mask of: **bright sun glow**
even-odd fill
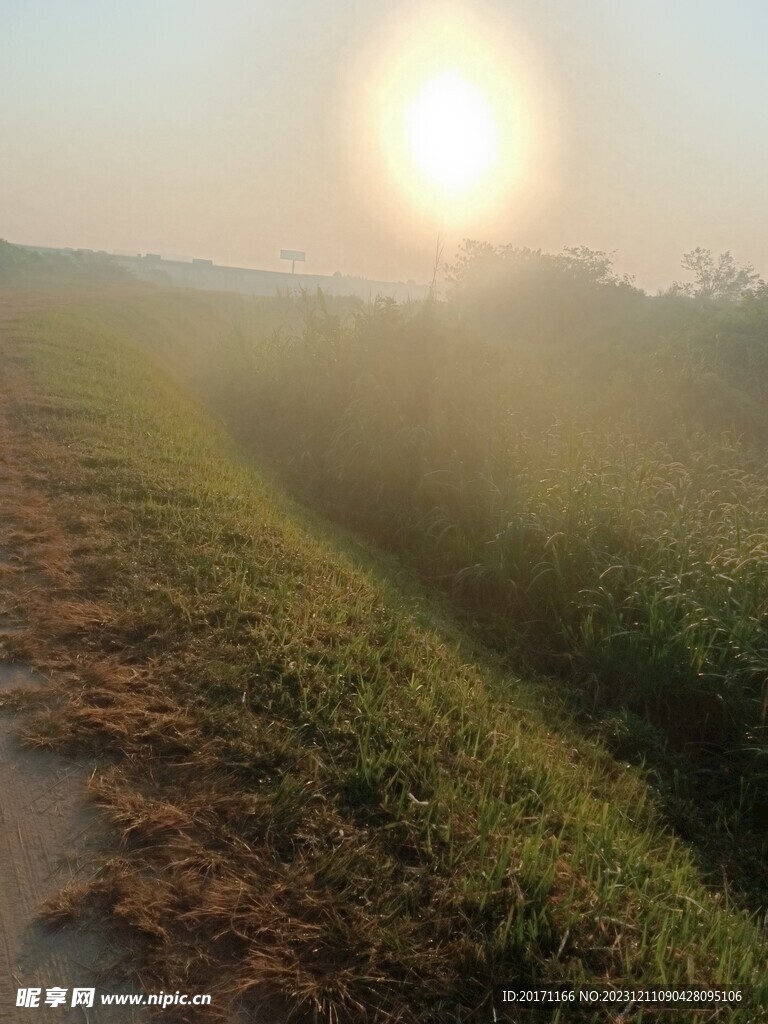
[[[348,143],[351,176],[363,204],[399,235],[422,228],[465,232],[468,238],[512,216],[518,225],[533,217],[551,187],[553,136],[548,126],[549,94],[539,74],[533,50],[523,37],[510,35],[483,4],[482,16],[473,14],[465,0],[425,0],[417,5],[393,5],[398,11],[383,21],[369,48],[360,51],[351,71]]]
[[[479,89],[454,68],[444,71],[424,84],[405,111],[407,138],[413,158],[420,171],[448,197],[460,196],[479,185],[495,164],[498,156],[498,129],[491,106]]]

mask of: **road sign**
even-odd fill
[[[282,249],[280,255],[280,259],[291,260],[292,264],[292,274],[295,270],[295,261],[304,262],[306,258],[306,253],[302,251],[285,249]]]

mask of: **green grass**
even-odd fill
[[[671,338],[652,333],[640,346],[633,332],[610,347],[602,337],[543,342],[535,336],[490,343],[436,306],[402,310],[383,302],[345,321],[319,303],[299,326],[277,335],[254,325],[218,365],[221,376],[205,393],[246,446],[268,460],[299,496],[399,554],[453,600],[457,609],[521,670],[560,675],[606,742],[621,756],[643,761],[657,772],[678,827],[702,842],[756,906],[763,902],[766,888],[765,792],[768,786],[768,658],[766,654],[768,471],[764,444],[768,420],[757,398],[768,379],[756,372],[745,391],[717,376],[727,344],[689,337],[698,319]]]
[[[69,598],[99,603],[99,626],[61,624],[52,605],[46,643],[72,647],[73,681],[61,706],[35,712],[26,731],[30,742],[93,748],[108,759],[94,782],[96,794],[121,843],[90,885],[58,900],[53,917],[93,904],[134,939],[138,977],[164,987],[213,992],[218,1006],[245,1005],[269,991],[311,1018],[327,1021],[479,1022],[520,1019],[500,1002],[499,983],[610,981],[619,985],[749,986],[751,1001],[733,1019],[758,1022],[768,1001],[765,946],[757,922],[703,883],[693,855],[666,829],[656,798],[640,773],[617,763],[601,745],[584,740],[557,701],[473,647],[413,584],[400,588],[384,560],[356,554],[354,542],[301,512],[236,454],[227,436],[137,348],[127,344],[130,316],[119,330],[93,307],[27,322],[23,350],[40,395],[18,400],[16,422],[29,436],[30,472],[44,481],[61,521],[73,533],[80,579]],[[554,575],[572,548],[533,531],[538,557]],[[525,1020],[595,1020],[595,1010],[569,1009],[561,1013],[530,1011]],[[546,486],[553,491],[581,486],[566,476]]]

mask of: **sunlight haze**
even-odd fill
[[[4,0],[0,6],[1,236],[13,242],[204,258],[236,266],[279,269],[281,247],[307,251],[306,272],[360,274],[376,279],[429,281],[438,233],[450,261],[463,237],[554,251],[580,245],[616,253],[616,268],[652,291],[681,277],[680,256],[696,246],[725,251],[767,273],[768,209],[764,201],[768,151],[762,106],[767,76],[763,50],[768,8],[758,3],[618,3],[613,0],[385,4],[364,0],[289,0],[281,5],[255,0],[136,0],[130,5],[81,0]]]

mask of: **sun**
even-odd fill
[[[421,86],[405,110],[405,127],[407,142],[412,160],[427,182],[435,186],[448,198],[459,198],[478,187],[492,170],[498,159],[498,127],[491,104],[480,89],[457,69],[448,68],[431,78]]]
[[[474,232],[495,228],[501,217],[514,217],[520,225],[534,217],[542,202],[549,201],[555,188],[554,163],[556,136],[550,128],[558,111],[547,80],[541,74],[533,45],[490,13],[487,4],[472,5],[460,0],[427,0],[415,5],[390,5],[398,11],[382,19],[379,29],[355,58],[347,78],[350,84],[345,135],[351,179],[362,203],[393,235],[428,227],[478,237]]]

